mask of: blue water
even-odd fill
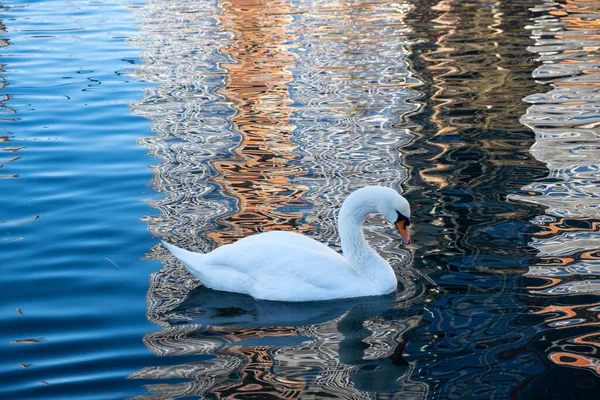
[[[0,296],[1,329],[0,392],[2,398],[119,398],[142,391],[139,384],[123,379],[132,371],[144,365],[149,353],[139,337],[155,328],[145,317],[148,275],[161,265],[156,262],[142,261],[141,257],[154,241],[140,217],[149,213],[145,200],[157,196],[148,186],[151,175],[148,167],[153,161],[136,142],[141,133],[149,131],[149,121],[130,113],[128,103],[138,99],[145,85],[126,75],[139,61],[135,49],[124,40],[135,34],[135,21],[123,2],[108,3],[44,1],[39,3],[13,2],[1,12],[8,46],[2,48],[3,107],[2,112],[2,163],[2,200],[0,234],[2,274]],[[18,343],[27,339],[36,339],[36,344]]]
[[[190,398],[491,399],[596,399],[600,382],[598,331],[600,255],[598,87],[599,6],[582,2],[529,0],[519,3],[477,1],[355,1],[335,4],[325,0],[174,1],[13,1],[0,8],[0,387],[0,398],[145,399]],[[413,206],[413,243],[405,248],[386,221],[374,216],[365,223],[367,240],[395,267],[400,282],[398,293],[377,298],[306,304],[281,304],[207,290],[158,244],[161,238],[201,252],[256,232],[275,229],[295,230],[340,249],[334,222],[340,203],[351,191],[365,184],[385,184],[403,192]]]

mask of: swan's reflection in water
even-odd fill
[[[182,303],[163,315],[166,326],[163,330],[147,336],[144,343],[158,355],[171,356],[198,355],[198,361],[163,367],[147,367],[129,377],[144,379],[186,379],[180,383],[149,385],[150,395],[138,397],[143,399],[203,395],[209,398],[298,398],[301,392],[303,398],[345,398],[352,399],[371,398],[372,392],[413,394],[422,399],[426,386],[409,382],[412,365],[402,355],[407,343],[402,338],[404,333],[418,324],[420,317],[407,315],[401,318],[394,314],[394,307],[400,307],[395,295],[322,302],[294,303],[258,301],[246,295],[214,291],[201,286],[191,291]]]

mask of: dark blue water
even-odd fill
[[[260,1],[10,1],[0,9],[0,200],[0,398],[147,399],[187,398],[500,399],[596,399],[600,390],[599,324],[600,296],[600,212],[599,5],[589,2],[528,0],[520,3],[471,1]],[[203,287],[158,244],[160,238],[202,252],[257,232],[276,229],[295,230],[339,248],[335,225],[337,209],[349,192],[366,184],[384,184],[403,192],[413,206],[413,244],[404,248],[391,228],[375,215],[366,222],[366,238],[397,268],[399,292],[379,298],[304,304],[260,302],[246,296],[214,292]]]

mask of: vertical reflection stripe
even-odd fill
[[[600,63],[598,52],[600,46],[600,5],[588,1],[568,0],[560,3],[546,1],[531,9],[536,15],[528,27],[535,42],[528,50],[537,55],[538,66],[532,73],[533,77],[552,87],[549,91],[528,96],[524,100],[531,105],[520,121],[535,132],[537,140],[530,151],[537,159],[547,164],[550,171],[548,178],[534,182],[523,188],[529,195],[514,196],[514,198],[547,206],[546,214],[539,216],[533,221],[539,228],[532,238],[531,245],[539,252],[525,276],[542,280],[543,284],[533,284],[528,288],[533,295],[547,297],[546,305],[534,313],[544,317],[545,335],[553,343],[545,351],[545,357],[559,365],[585,369],[600,376],[599,335],[587,333],[598,325],[597,303],[589,303],[590,295],[600,294],[600,188],[598,184],[600,177]],[[577,305],[564,305],[566,296],[570,296]]]
[[[209,233],[216,245],[225,244],[257,232],[273,230],[296,230],[303,233],[315,229],[311,225],[298,222],[302,215],[298,210],[303,204],[300,198],[307,190],[304,186],[291,183],[289,178],[307,173],[305,169],[297,165],[290,165],[289,161],[298,157],[294,150],[298,147],[292,140],[294,126],[290,121],[288,82],[292,80],[292,75],[287,69],[293,65],[295,59],[284,44],[290,40],[285,29],[291,19],[287,2],[280,0],[270,3],[268,10],[260,0],[233,0],[221,2],[223,13],[217,17],[223,29],[233,34],[223,51],[232,61],[220,64],[226,71],[225,87],[219,90],[235,111],[230,118],[233,127],[241,136],[240,142],[232,151],[235,158],[210,162],[218,174],[212,180],[221,186],[224,193],[236,198],[237,210],[233,215],[220,218],[219,222],[226,225],[228,229]]]

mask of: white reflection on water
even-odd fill
[[[538,14],[528,28],[536,44],[527,49],[538,55],[537,61],[541,64],[533,73],[533,77],[552,86],[548,92],[528,96],[523,100],[531,104],[521,121],[535,132],[537,140],[530,151],[537,159],[545,163],[550,171],[546,179],[527,185],[522,189],[530,194],[514,197],[548,207],[545,214],[533,221],[540,229],[529,244],[538,250],[538,257],[525,275],[544,279],[544,285],[529,288],[532,294],[549,296],[549,305],[533,313],[549,316],[545,322],[550,329],[545,335],[556,338],[547,350],[548,358],[556,364],[586,369],[600,375],[600,361],[597,356],[600,347],[597,342],[598,334],[587,334],[586,326],[591,328],[599,323],[597,314],[589,312],[598,304],[585,304],[590,299],[585,294],[600,294],[600,212],[600,73],[600,59],[598,53],[600,46],[600,31],[597,24],[600,13],[600,5],[585,2],[569,1],[562,3],[547,1],[531,10]],[[581,296],[573,307],[565,296]],[[573,329],[572,333],[559,331]]]
[[[564,268],[571,268],[571,272],[588,270],[586,274],[592,274],[598,265],[598,257],[588,253],[600,250],[600,235],[598,219],[600,219],[600,110],[600,75],[595,73],[600,67],[596,50],[600,45],[600,29],[573,30],[575,25],[585,25],[585,19],[578,14],[572,17],[570,13],[583,12],[577,3],[568,2],[569,7],[561,7],[552,2],[533,10],[543,13],[534,20],[534,25],[529,27],[536,42],[529,50],[538,54],[538,61],[544,63],[533,72],[535,78],[553,78],[546,82],[552,86],[550,92],[528,96],[523,100],[531,104],[521,121],[536,133],[536,141],[531,150],[532,154],[539,160],[547,164],[550,171],[547,179],[527,185],[522,190],[531,192],[534,196],[516,196],[520,199],[534,202],[548,207],[547,216],[541,216],[533,222],[549,230],[535,236],[531,245],[537,249],[541,258],[556,257],[566,262],[558,268],[550,268],[546,265],[534,265],[528,275],[553,276]],[[594,28],[591,20],[588,27]],[[578,23],[574,18],[582,18]]]

